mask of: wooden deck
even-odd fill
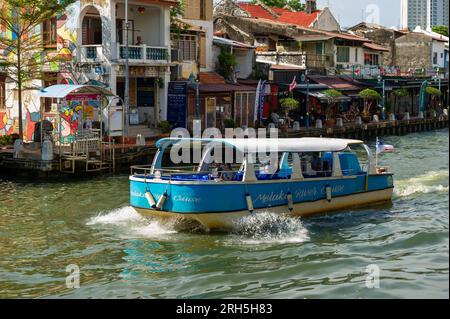
[[[362,125],[346,124],[342,127],[325,127],[321,129],[313,128],[307,129],[303,127],[299,130],[288,129],[287,132],[280,132],[278,137],[288,137],[292,138],[305,137],[321,137],[352,138],[365,140],[388,135],[402,135],[417,132],[429,131],[448,127],[448,118],[436,118],[424,119],[412,118],[409,120],[385,121],[377,123],[363,123]],[[111,144],[105,145],[106,149],[114,148],[115,158],[114,172],[128,172],[130,166],[135,165],[149,164],[152,160],[155,153],[156,153],[155,140],[146,141],[145,145],[127,144]],[[6,172],[10,171],[29,172],[40,172],[45,174],[46,176],[51,173],[60,173],[60,162],[58,158],[52,161],[46,161],[30,159],[14,159],[12,147],[5,149],[0,149],[0,169]],[[99,170],[99,173],[110,172],[107,170]]]

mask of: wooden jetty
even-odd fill
[[[341,127],[307,128],[301,128],[297,130],[290,129],[279,134],[280,137],[289,137],[293,138],[304,137],[320,137],[353,138],[365,140],[388,135],[404,135],[410,133],[436,130],[448,127],[448,118],[444,117],[423,119],[417,118],[412,118],[407,120],[384,121],[377,123],[362,123],[361,125],[349,124],[345,124]],[[21,175],[46,176],[73,173],[76,171],[61,169],[61,162],[60,158],[50,161],[46,161],[30,159],[17,159],[13,158],[13,151],[10,147],[9,149],[0,149],[0,173],[10,172]],[[151,163],[153,157],[156,152],[153,139],[146,141],[145,145],[127,144],[114,144],[106,146],[106,150],[114,155],[114,165],[112,170],[98,170],[89,173],[111,173],[127,172],[132,165],[146,164]],[[77,171],[76,175],[86,175],[87,171],[82,169]]]

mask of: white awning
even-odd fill
[[[234,148],[244,153],[254,153],[267,151],[280,152],[336,152],[345,150],[350,144],[363,144],[363,141],[350,139],[326,138],[320,138],[309,137],[305,138],[290,138],[272,139],[268,138],[264,139],[251,138],[247,139],[243,138],[235,139],[200,139],[178,138],[167,138],[161,139],[156,142],[156,146],[159,148],[165,148],[173,144],[197,142],[217,144],[223,144]]]
[[[86,93],[101,94],[105,96],[117,96],[109,90],[105,88],[99,86],[93,85],[77,85],[61,84],[59,85],[53,85],[46,88],[41,89],[37,94],[38,97],[49,98],[64,98],[70,94],[79,94]]]

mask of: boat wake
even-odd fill
[[[395,197],[406,197],[418,194],[424,194],[440,192],[449,192],[449,175],[448,171],[443,170],[439,171],[431,171],[416,177],[411,178],[403,180],[396,181],[395,184],[394,193]]]
[[[263,212],[245,217],[236,222],[232,232],[233,239],[245,244],[270,244],[301,243],[309,240],[308,232],[299,218],[292,217],[273,213],[271,212]]]
[[[87,225],[94,226],[102,226],[113,230],[123,237],[130,238],[160,238],[170,234],[177,233],[173,226],[173,222],[169,222],[165,223],[157,219],[148,218],[144,217],[131,207],[130,206],[126,206],[107,212],[103,212],[94,217],[90,218],[87,223]]]

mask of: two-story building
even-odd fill
[[[177,0],[129,0],[126,13],[125,0],[78,0],[68,6],[63,14],[52,18],[42,24],[39,33],[42,38],[43,50],[46,54],[58,56],[58,61],[44,65],[43,70],[51,80],[34,83],[37,88],[57,84],[82,84],[91,83],[107,87],[123,99],[125,96],[125,80],[126,48],[128,43],[130,124],[154,123],[167,118],[167,88],[170,77],[171,56],[170,25],[170,8],[176,4]],[[0,116],[5,124],[0,126],[1,133],[10,133],[18,129],[17,95],[14,84],[5,73],[0,79]],[[39,121],[39,112],[42,106],[45,116],[51,118],[57,112],[56,101],[38,98],[35,91],[26,91],[23,95],[24,106],[23,117],[26,138],[30,139],[33,133],[34,122]],[[128,18],[128,27],[124,21]]]

